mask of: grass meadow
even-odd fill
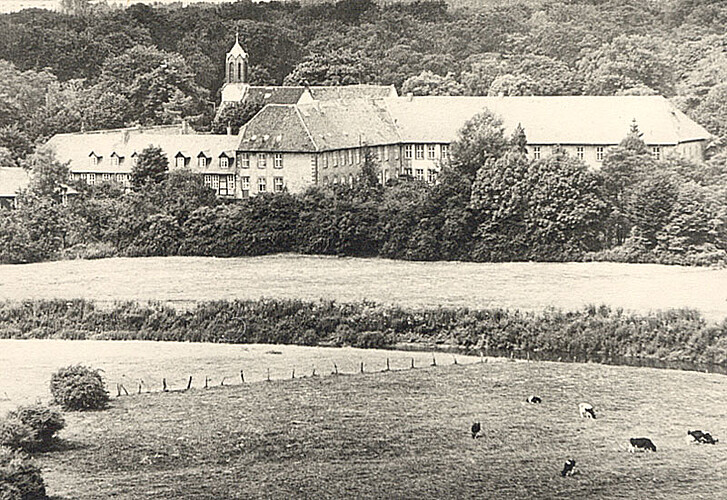
[[[209,378],[208,386],[241,384],[240,369],[247,382],[258,382],[266,380],[269,374],[271,380],[292,379],[294,369],[296,378],[313,375],[328,376],[336,369],[343,374],[359,373],[362,361],[366,372],[386,370],[387,358],[391,369],[409,368],[413,359],[416,367],[429,366],[434,356],[426,352],[347,348],[309,347],[290,345],[191,343],[181,342],[62,340],[16,340],[0,339],[0,416],[15,406],[50,399],[49,382],[52,374],[61,367],[79,363],[101,369],[111,396],[117,396],[117,384],[121,384],[131,393],[137,393],[142,380],[142,392],[161,392],[164,378],[172,391],[186,388],[189,376],[193,377],[192,388],[204,387],[205,378]],[[451,354],[437,353],[434,359],[440,364],[454,364],[455,357]],[[459,355],[455,356],[458,363],[472,363],[480,360],[476,357]]]
[[[101,412],[68,414],[64,449],[39,455],[49,492],[57,499],[118,498],[472,498],[721,498],[727,486],[727,404],[727,380],[723,375],[585,364],[501,361],[442,366],[382,373],[253,383],[241,386],[128,396],[113,400],[111,408]],[[686,444],[686,431],[695,428],[709,431],[723,440],[715,446]],[[626,450],[629,437],[651,437],[658,449],[657,453],[631,454]],[[576,405],[584,400],[595,405],[597,420],[580,419]],[[566,479],[558,475],[565,459],[575,458],[580,474]],[[482,437],[473,441],[469,429],[474,420],[482,421]],[[532,405],[523,402],[530,393],[543,397],[543,404]]]
[[[220,259],[201,257],[118,258],[95,260],[49,262],[23,265],[0,265],[0,300],[85,298],[102,302],[125,300],[162,301],[181,306],[199,301],[223,299],[293,298],[306,300],[331,299],[343,302],[370,300],[379,303],[416,307],[437,307],[507,308],[539,311],[547,307],[575,310],[589,304],[602,304],[642,313],[654,310],[688,307],[697,309],[708,319],[719,321],[727,317],[727,269],[698,268],[644,264],[598,263],[496,263],[414,262],[372,259],[286,255]]]

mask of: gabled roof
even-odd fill
[[[30,182],[30,175],[25,169],[17,167],[0,167],[0,197],[6,198],[10,197],[11,198],[15,197],[20,190],[27,188]]]
[[[322,101],[346,99],[375,99],[391,97],[396,97],[398,93],[393,85],[386,86],[361,84],[359,85],[333,86],[315,86],[307,87],[310,94],[313,99]]]
[[[359,100],[342,100],[320,101],[298,106],[303,120],[310,134],[318,147],[319,151],[341,149],[355,147],[365,144],[370,145],[378,145],[395,143],[401,140],[396,127],[389,115],[383,101],[377,100],[357,99]]]
[[[270,104],[266,106],[259,112],[240,130],[238,150],[245,151],[307,152],[315,152],[317,148],[306,128],[304,123],[295,105]]]
[[[197,157],[199,153],[204,151],[210,158],[218,156],[221,152],[234,150],[238,141],[237,136],[229,135],[183,134],[177,133],[163,134],[129,133],[123,130],[105,133],[90,133],[58,134],[49,140],[48,145],[54,149],[57,159],[62,162],[70,162],[70,171],[79,173],[88,172],[129,173],[132,167],[131,162],[124,162],[116,167],[106,160],[91,168],[87,159],[91,151],[103,157],[115,152],[119,155],[131,157],[150,146],[160,147],[170,160],[170,168],[175,168],[173,159],[178,153],[188,158]],[[206,171],[214,170],[211,165]]]
[[[636,121],[646,143],[667,145],[709,138],[710,134],[677,109],[666,99],[660,96],[572,96],[498,97],[454,97],[426,96],[422,97],[403,97],[386,99],[386,104],[399,130],[404,142],[450,142],[456,139],[457,133],[467,120],[486,109],[501,117],[507,134],[513,131],[518,123],[522,124],[529,144],[593,144],[616,145],[627,135],[632,121]]]
[[[317,152],[357,147],[363,144],[377,145],[401,142],[396,128],[388,113],[383,101],[360,99],[350,100],[315,101],[308,104],[292,105],[267,105],[241,129],[239,149],[243,151],[312,152]]]
[[[286,87],[284,86],[249,86],[247,99],[257,99],[266,104],[296,104],[305,91],[305,87],[295,86]]]
[[[236,37],[236,41],[234,45],[227,54],[227,56],[241,56],[245,58],[249,57],[248,56],[248,55],[242,47],[239,42],[239,37]]]

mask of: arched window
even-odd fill
[[[242,63],[240,62],[238,62],[238,69],[237,67],[238,73],[238,80],[242,81]]]
[[[234,67],[232,62],[230,62],[229,65],[229,73],[228,77],[229,81],[232,81],[234,78]]]

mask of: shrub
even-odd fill
[[[15,451],[5,447],[0,447],[0,499],[5,500],[37,500],[47,498],[44,483],[39,469],[27,455],[19,451]]]
[[[14,448],[18,447],[29,452],[47,449],[52,443],[55,433],[64,428],[65,422],[61,413],[49,407],[39,404],[22,406],[8,413],[7,422],[14,422],[15,427],[19,429],[18,422],[30,430],[30,439],[25,442],[23,446],[13,446],[8,443],[2,443]],[[22,433],[25,434],[25,429],[22,429]]]
[[[28,425],[24,423],[18,418],[10,415],[0,422],[0,446],[4,446],[14,450],[18,450],[31,451],[35,446],[34,433],[32,428]]]
[[[105,387],[100,371],[81,365],[63,367],[51,376],[50,389],[55,402],[67,410],[92,410],[105,408],[109,400],[109,395]]]

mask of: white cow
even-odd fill
[[[592,405],[587,403],[580,403],[579,406],[579,412],[581,417],[586,418],[590,418],[595,419],[596,417],[594,409]]]

